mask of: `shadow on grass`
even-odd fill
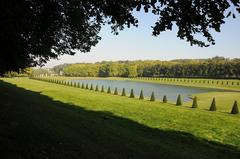
[[[0,154],[3,158],[14,158],[35,159],[52,158],[61,159],[65,158],[104,159],[153,159],[157,158],[166,159],[177,158],[188,159],[192,158],[201,159],[205,158],[214,159],[214,158],[221,159],[240,158],[240,151],[234,147],[213,142],[209,142],[205,140],[197,138],[190,134],[181,132],[156,129],[150,128],[128,119],[115,116],[109,112],[92,111],[86,110],[82,107],[64,103],[58,101],[54,101],[47,96],[41,95],[40,92],[33,92],[2,81],[0,81]]]

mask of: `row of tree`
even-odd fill
[[[67,64],[55,66],[53,69],[57,74],[68,76],[91,77],[190,77],[213,78],[240,78],[240,58],[229,59],[222,57],[215,57],[210,59],[187,59],[167,61],[152,60],[138,61],[125,61],[109,62],[105,62],[105,61],[92,64],[92,63]]]

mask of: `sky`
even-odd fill
[[[216,42],[216,44],[206,48],[202,48],[197,46],[192,46],[187,42],[176,37],[176,28],[171,31],[164,32],[156,37],[152,36],[152,30],[151,26],[153,26],[157,19],[157,17],[155,17],[151,14],[146,14],[139,12],[133,14],[138,18],[139,22],[139,27],[125,28],[122,32],[121,30],[117,36],[112,34],[110,26],[104,26],[99,34],[102,38],[96,46],[92,48],[90,52],[86,53],[77,52],[74,56],[66,55],[60,56],[58,60],[50,60],[44,67],[53,67],[53,66],[65,63],[91,63],[103,61],[133,60],[161,60],[184,59],[209,58],[216,56],[223,56],[229,58],[240,58],[240,16],[235,19],[230,18],[226,20],[226,23],[222,27],[220,33],[213,32],[213,36]]]

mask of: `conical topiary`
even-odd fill
[[[122,96],[126,96],[125,88],[123,88],[122,92]]]
[[[79,89],[81,86],[81,84],[79,82],[77,86]]]
[[[238,108],[237,101],[235,101],[232,108],[231,113],[232,114],[239,114],[239,109]]]
[[[150,98],[150,101],[155,101],[155,96],[153,91]]]
[[[182,101],[180,93],[177,98],[176,106],[177,105],[178,106],[182,105]]]
[[[102,84],[101,91],[102,92],[104,92],[104,86]]]
[[[193,99],[192,108],[197,108],[198,106],[197,99],[196,95]]]
[[[167,96],[165,94],[163,98],[163,103],[167,103]]]
[[[91,90],[93,90],[93,84],[91,84],[90,89]]]
[[[84,83],[83,82],[81,88],[84,89],[85,85],[84,87]]]
[[[213,99],[209,110],[212,111],[216,111],[217,110],[216,106],[216,102],[214,97]]]
[[[118,95],[117,87],[116,89],[115,87],[114,94],[114,95]]]
[[[98,86],[97,84],[95,90],[95,91],[99,91]]]
[[[133,89],[132,88],[130,94],[129,98],[135,98],[135,97]]]
[[[111,92],[110,86],[109,85],[107,92],[108,93],[110,94]]]
[[[88,87],[88,83],[87,83],[85,88],[88,89],[90,89]]]
[[[143,90],[141,90],[140,94],[139,99],[144,99]]]

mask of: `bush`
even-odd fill
[[[88,87],[88,82],[86,85],[86,89],[90,89]]]
[[[79,89],[81,86],[81,84],[79,82],[77,86]]]
[[[212,111],[216,111],[217,110],[216,106],[216,102],[214,97],[213,99],[209,110]]]
[[[110,94],[111,92],[110,86],[109,85],[107,92],[108,93]]]
[[[104,85],[102,85],[101,90],[101,92],[104,92]]]
[[[163,98],[163,103],[167,103],[167,96],[165,94]]]
[[[132,88],[130,94],[129,98],[135,98],[135,97],[133,89]]]
[[[126,96],[125,88],[123,88],[122,92],[122,96]]]
[[[150,98],[150,101],[155,101],[155,96],[153,91]]]
[[[237,101],[235,101],[232,108],[231,114],[239,114],[239,109],[238,108]]]
[[[83,82],[81,88],[84,89],[85,85],[84,87],[84,83]]]
[[[196,95],[193,100],[192,107],[193,108],[197,108],[198,106],[197,99]]]
[[[93,90],[93,84],[91,84],[90,89],[91,90]]]
[[[114,95],[118,95],[117,87],[116,89],[115,87],[114,94]]]
[[[182,101],[180,93],[177,98],[176,106],[181,106],[182,105]]]
[[[141,90],[140,94],[139,99],[144,99],[143,90]]]
[[[95,90],[95,91],[99,91],[98,86],[97,84]]]

